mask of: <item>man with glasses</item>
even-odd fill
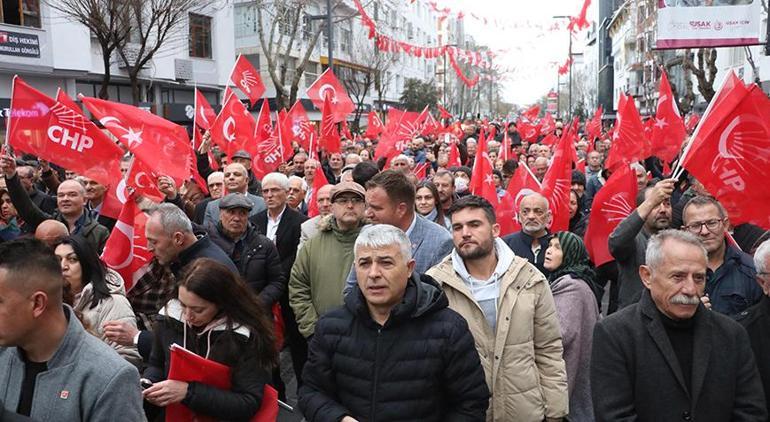
[[[703,244],[708,254],[708,276],[705,291],[712,310],[734,317],[760,300],[762,296],[762,291],[755,281],[756,270],[750,256],[734,246],[728,244],[725,238],[725,233],[728,227],[728,220],[725,210],[717,200],[708,196],[696,196],[689,200],[683,208],[683,229],[697,236]]]
[[[770,333],[770,240],[766,240],[756,249],[753,259],[757,271],[756,280],[764,294],[760,302],[740,314],[738,320],[748,333],[764,388],[766,403],[770,403],[770,360],[766,357],[770,356],[770,341],[768,341],[768,333]]]
[[[365,201],[365,189],[355,182],[343,182],[338,184],[331,190],[332,218],[320,220],[318,234],[306,241],[299,252],[292,268],[289,280],[289,302],[295,314],[300,333],[307,338],[313,335],[318,318],[326,312],[342,305],[342,291],[353,261],[354,243],[364,223]]]
[[[675,181],[671,179],[659,181],[654,187],[647,187],[639,192],[637,196],[637,208],[628,215],[614,230],[608,240],[609,251],[618,264],[619,275],[618,280],[619,289],[618,296],[618,307],[622,308],[637,302],[642,294],[643,287],[639,272],[639,266],[645,264],[645,255],[648,239],[653,235],[670,227],[672,211],[670,200]]]
[[[545,197],[538,193],[530,193],[521,199],[517,216],[518,221],[522,229],[518,232],[506,236],[502,239],[517,256],[527,259],[531,264],[535,265],[540,272],[548,277],[549,271],[544,268],[545,252],[551,239],[548,230],[551,218],[548,201]]]

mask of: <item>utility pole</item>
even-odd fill
[[[328,68],[334,72],[333,55],[334,36],[333,25],[333,10],[331,4],[331,0],[326,0],[326,13],[318,15],[308,15],[307,17],[309,21],[324,20],[326,27],[325,29],[327,41],[327,46]]]

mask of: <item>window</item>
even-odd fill
[[[317,68],[318,64],[314,62],[308,62],[308,63],[304,72],[305,83],[305,87],[310,87],[317,78],[318,76],[318,70]]]
[[[308,14],[304,14],[302,20],[302,36],[303,40],[310,40],[313,32],[313,22]]]
[[[208,58],[212,58],[211,37],[211,17],[190,13],[189,16],[189,57]]]
[[[256,5],[252,4],[235,4],[234,22],[235,22],[234,28],[235,36],[240,38],[257,34],[257,28]]]
[[[341,28],[340,31],[340,51],[347,53],[350,51],[351,37],[351,29]]]
[[[2,22],[7,24],[41,28],[40,9],[40,0],[0,0],[2,7],[1,11],[2,15]]]

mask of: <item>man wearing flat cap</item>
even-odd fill
[[[334,186],[331,193],[332,214],[325,217],[319,222],[319,233],[307,241],[300,250],[292,269],[289,281],[289,301],[296,315],[299,331],[307,338],[313,335],[316,322],[321,315],[330,310],[342,305],[342,290],[353,261],[354,243],[364,222],[365,198],[365,189],[355,182],[342,182]]]

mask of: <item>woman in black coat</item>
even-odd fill
[[[159,318],[155,330],[155,341],[144,377],[153,384],[144,390],[144,398],[153,405],[163,407],[173,403],[181,403],[196,413],[225,420],[249,420],[260,408],[264,387],[271,382],[271,371],[277,359],[272,322],[262,304],[243,282],[226,267],[211,259],[201,258],[189,264],[179,284],[177,298],[169,301],[159,313]],[[177,344],[200,356],[218,362],[231,368],[231,389],[225,390],[195,382],[167,380],[170,362],[170,348],[171,344]]]

